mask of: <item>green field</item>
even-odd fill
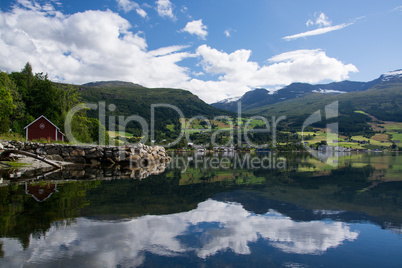
[[[109,136],[113,138],[119,136],[125,137],[128,138],[133,137],[133,134],[126,132],[112,131],[108,131]]]

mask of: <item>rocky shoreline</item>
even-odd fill
[[[83,164],[98,165],[103,164],[112,165],[117,164],[121,165],[140,166],[145,167],[149,165],[154,165],[160,163],[170,162],[171,160],[164,147],[158,146],[149,146],[142,144],[121,147],[117,146],[80,145],[52,144],[45,144],[33,142],[7,141],[0,141],[0,150],[19,150],[29,152],[44,157],[49,160],[63,162],[78,164]]]

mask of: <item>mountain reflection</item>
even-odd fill
[[[320,254],[331,248],[337,247],[346,241],[353,241],[358,237],[358,233],[350,230],[349,225],[341,222],[323,221],[297,222],[271,209],[265,214],[252,214],[237,203],[228,203],[209,199],[198,204],[197,208],[187,212],[158,216],[148,215],[126,221],[114,222],[110,221],[104,222],[81,218],[77,218],[76,222],[70,225],[53,226],[41,237],[32,237],[28,247],[24,250],[17,240],[6,238],[1,239],[6,266],[20,266],[28,264],[35,264],[46,263],[50,266],[54,265],[54,261],[62,259],[69,259],[69,266],[74,266],[74,261],[89,267],[131,266],[139,266],[146,260],[146,253],[156,254],[162,256],[179,256],[194,253],[200,258],[206,258],[219,252],[231,250],[238,254],[251,254],[249,244],[261,239],[266,243],[286,253],[303,254]]]

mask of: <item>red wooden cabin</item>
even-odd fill
[[[26,140],[38,140],[43,138],[47,140],[62,141],[64,141],[64,135],[57,126],[56,126],[49,120],[43,115],[42,115],[35,120],[24,128],[26,132]]]

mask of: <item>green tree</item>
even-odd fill
[[[0,113],[0,133],[6,133],[9,131],[10,125],[10,117],[16,107],[13,103],[13,101],[12,97],[10,93],[5,87],[1,85],[0,88],[0,108],[1,106]]]

